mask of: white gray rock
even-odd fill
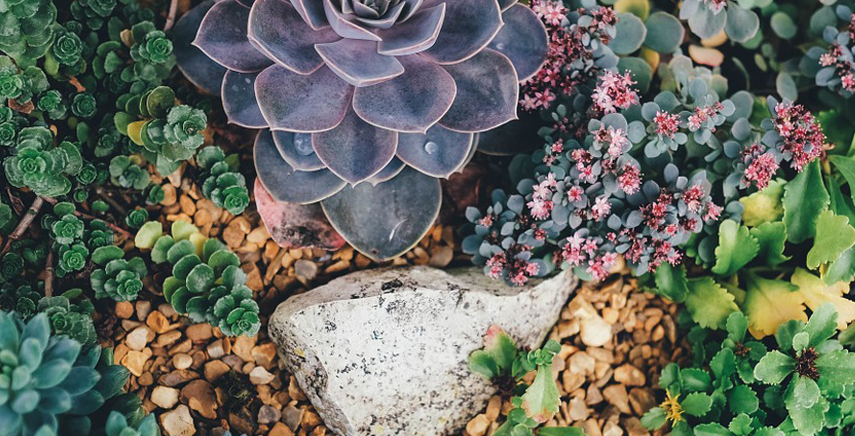
[[[280,305],[270,320],[269,331],[283,360],[324,420],[326,426],[338,434],[347,436],[366,435],[437,436],[450,434],[462,428],[469,419],[480,411],[495,390],[490,383],[467,369],[467,356],[483,346],[483,337],[490,325],[498,325],[520,344],[535,347],[541,344],[578,282],[569,272],[525,287],[510,287],[499,281],[485,277],[481,269],[471,268],[450,273],[427,266],[354,272],[306,293],[292,297]]]

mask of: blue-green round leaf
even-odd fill
[[[214,283],[216,277],[213,269],[206,264],[200,263],[191,270],[186,279],[186,286],[189,291],[198,294],[204,293],[209,290]]]
[[[652,78],[652,71],[648,63],[638,57],[627,57],[625,58],[621,58],[618,64],[618,68],[620,72],[630,71],[633,80],[637,82],[634,86],[643,94],[647,92]]]
[[[776,88],[778,93],[782,98],[794,101],[798,98],[798,90],[795,82],[792,76],[785,72],[780,72],[776,79]]]
[[[665,54],[674,52],[678,49],[684,38],[685,31],[680,21],[674,16],[664,12],[656,12],[651,15],[644,24],[647,31],[647,35],[644,41],[645,46],[657,52]]]
[[[618,14],[618,22],[615,27],[616,29],[616,35],[609,46],[615,54],[622,55],[628,55],[638,50],[644,41],[647,33],[644,23],[635,15],[628,13]]]
[[[798,29],[792,18],[784,12],[778,11],[771,16],[770,24],[774,32],[780,37],[784,39],[790,39],[796,35]]]
[[[729,38],[736,42],[747,42],[755,36],[759,29],[759,17],[752,11],[744,9],[733,3],[729,3],[726,14],[727,18],[726,22],[725,31]]]
[[[689,26],[694,34],[703,39],[708,39],[714,37],[724,28],[727,21],[727,14],[722,10],[718,14],[714,14],[709,8],[702,7],[688,19]]]

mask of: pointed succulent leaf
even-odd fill
[[[438,37],[445,18],[447,4],[443,3],[433,7],[421,9],[407,21],[396,25],[388,29],[381,29],[376,32],[382,40],[378,45],[378,53],[389,56],[402,56],[421,52],[432,47]]]
[[[293,168],[299,171],[316,171],[324,168],[325,164],[319,159],[312,146],[311,134],[286,132],[284,131],[273,131],[273,139],[280,156]]]
[[[404,253],[417,243],[426,233],[435,219],[439,210],[441,191],[437,180],[421,174],[414,170],[407,168],[393,179],[373,187],[367,184],[361,184],[355,187],[347,187],[337,194],[323,201],[322,206],[325,213],[336,230],[355,248],[370,258],[377,260],[386,260]]]
[[[325,163],[329,170],[351,184],[356,184],[369,178],[384,168],[394,157],[398,142],[398,133],[393,131],[375,127],[362,120],[354,111],[350,109],[341,124],[331,130],[312,134],[312,142],[315,152],[321,161]]]
[[[347,183],[326,168],[316,171],[297,171],[281,158],[277,150],[270,131],[263,131],[258,134],[254,148],[254,161],[259,180],[274,199],[278,201],[303,204],[312,203],[322,200],[340,191]]]
[[[345,82],[357,87],[362,87],[375,85],[399,76],[404,73],[404,66],[395,57],[382,55],[377,52],[377,41],[368,41],[343,39],[335,42],[315,44],[315,49],[323,60],[326,66]]]
[[[210,94],[219,95],[226,68],[212,60],[207,55],[192,44],[202,19],[214,4],[214,0],[206,0],[183,15],[176,23],[173,29],[174,53],[176,57],[178,69],[194,84]]]
[[[473,57],[492,41],[502,26],[501,10],[496,0],[473,0],[464,2],[446,2],[445,17],[439,34],[433,46],[423,53],[436,62],[443,64],[454,64]]]
[[[221,92],[223,103],[223,108],[230,122],[246,128],[263,128],[267,126],[267,122],[262,115],[254,92],[255,82],[258,73],[240,73],[232,71],[228,71],[225,75],[223,80]]]
[[[490,49],[484,49],[472,58],[458,64],[444,66],[454,79],[457,86],[457,96],[448,112],[438,123],[442,126],[454,131],[465,132],[478,132],[488,130],[517,118],[516,112],[519,93],[518,81],[511,61],[500,52]]]
[[[453,77],[441,67],[419,56],[406,56],[398,58],[404,69],[402,75],[372,86],[359,87],[355,90],[353,98],[353,109],[363,120],[375,126],[400,132],[423,133],[443,117],[450,109],[457,93],[457,86]]]
[[[546,60],[548,48],[547,40],[548,36],[545,28],[541,20],[530,7],[519,4],[515,4],[502,12],[504,24],[499,32],[491,42],[489,47],[502,53],[510,59],[514,66],[520,81],[524,81],[534,76],[542,67]]]
[[[341,79],[327,67],[323,67],[309,75],[303,76],[292,72],[278,65],[273,65],[261,72],[255,81],[255,91],[259,106],[266,121],[272,129],[299,132],[317,132],[334,128],[342,122],[350,106],[353,92],[353,87]]]
[[[246,73],[257,72],[271,65],[271,61],[253,47],[247,36],[248,21],[250,10],[240,4],[235,0],[226,0],[215,3],[205,15],[201,22],[193,44],[213,60],[230,70]]]
[[[521,407],[525,410],[527,415],[539,423],[545,422],[552,418],[558,411],[560,403],[560,396],[556,384],[553,380],[551,366],[547,365],[539,365],[533,382],[526,390],[522,397],[523,402]]]
[[[329,43],[338,40],[339,36],[329,28],[314,29],[304,22],[296,8],[288,0],[256,0],[253,5],[249,14],[248,31],[248,37],[262,52],[282,66],[296,73],[304,75],[312,73],[322,66],[324,62],[315,49],[315,44]],[[313,0],[307,0],[310,4]]]
[[[397,155],[402,161],[423,173],[433,177],[447,178],[464,164],[469,156],[475,139],[473,134],[457,133],[439,126],[433,126],[424,134],[400,134]]]

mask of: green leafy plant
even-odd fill
[[[484,338],[484,348],[473,352],[469,357],[469,366],[470,370],[483,376],[498,386],[504,395],[513,395],[511,402],[514,407],[507,415],[507,420],[492,434],[498,436],[523,436],[536,434],[546,436],[580,436],[584,434],[580,428],[568,427],[539,427],[554,416],[558,411],[560,401],[559,392],[552,375],[552,362],[554,357],[560,350],[560,343],[550,340],[540,349],[526,351],[519,349],[511,338],[499,326],[491,326]],[[537,372],[530,386],[523,382],[522,378],[532,371]]]
[[[214,146],[202,148],[196,156],[196,162],[203,172],[200,178],[203,196],[212,200],[215,206],[224,208],[233,215],[237,215],[243,212],[249,204],[249,195],[244,176],[238,172],[237,155],[226,157],[221,148]]]
[[[95,262],[103,267],[94,271],[90,277],[90,282],[96,298],[110,298],[116,301],[135,301],[144,287],[143,280],[147,273],[146,265],[142,258],[136,257],[127,260],[123,258],[124,253],[120,249],[103,251],[103,255]]]
[[[72,303],[69,298],[82,293],[81,289],[76,289],[66,292],[63,296],[47,297],[41,298],[38,303],[38,313],[45,313],[48,317],[54,335],[64,335],[84,345],[95,344],[98,338],[92,317],[94,306],[88,300],[78,303]]]
[[[13,155],[5,159],[3,163],[7,178],[14,187],[28,187],[39,195],[46,196],[59,196],[68,193],[71,188],[71,183],[67,177],[77,175],[82,168],[83,162],[78,146],[70,142],[63,142],[58,146],[53,146],[53,133],[45,127],[28,127],[20,130]]]
[[[649,430],[669,426],[673,434],[702,434],[779,436],[784,435],[844,434],[851,431],[855,416],[851,413],[855,404],[855,354],[844,349],[836,336],[838,321],[835,307],[831,304],[825,304],[816,309],[808,321],[791,320],[781,325],[776,332],[774,343],[764,344],[747,338],[748,318],[740,312],[731,313],[726,320],[726,335],[695,327],[690,335],[695,351],[695,367],[681,368],[673,362],[664,368],[660,377],[660,386],[667,392],[664,401],[644,415],[641,421]]]
[[[137,233],[135,243],[138,248],[151,249],[150,255],[154,264],[171,266],[171,275],[163,281],[163,295],[178,313],[187,314],[194,322],[207,322],[217,327],[227,336],[254,336],[260,328],[259,308],[253,297],[252,291],[246,286],[246,274],[241,270],[239,258],[220,241],[204,237],[194,225],[180,220],[173,223],[170,235],[165,235],[159,222],[147,222]]]
[[[140,159],[135,156],[116,156],[110,161],[109,170],[112,183],[123,188],[129,188],[141,191],[149,185],[151,177],[149,173],[142,167]]]

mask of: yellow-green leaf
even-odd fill
[[[724,288],[719,285],[710,277],[702,277],[688,281],[689,292],[685,302],[686,307],[695,322],[704,328],[724,329],[728,315],[740,309],[734,301],[735,297]]]
[[[816,224],[816,233],[813,246],[808,253],[806,262],[808,267],[814,269],[825,263],[836,260],[843,252],[855,245],[855,229],[849,223],[849,219],[844,216],[840,216],[829,210],[821,211]]]
[[[742,218],[746,226],[753,227],[768,222],[778,221],[782,218],[784,213],[782,200],[785,182],[779,178],[770,182],[768,186],[762,190],[754,193],[739,200],[744,207]]]
[[[527,388],[522,398],[522,407],[528,416],[538,422],[543,423],[552,418],[559,411],[560,398],[556,383],[553,377],[551,367],[547,365],[539,365],[535,378],[531,385]]]
[[[779,220],[774,222],[765,222],[756,227],[750,229],[750,234],[758,241],[760,248],[757,257],[767,265],[774,266],[789,260],[791,256],[786,256],[783,254],[787,237],[785,224]]]
[[[759,338],[774,334],[779,326],[788,320],[796,320],[807,321],[803,295],[798,291],[798,287],[788,282],[763,278],[749,273],[748,277],[746,298],[743,306],[743,310],[749,321],[749,330],[754,337]]]
[[[849,290],[849,284],[845,282],[839,282],[830,286],[826,284],[824,280],[802,268],[797,268],[791,278],[791,282],[798,287],[798,290],[801,294],[807,307],[814,311],[823,304],[831,302],[838,311],[837,327],[842,330],[846,328],[849,323],[855,320],[855,302],[843,297]]]

